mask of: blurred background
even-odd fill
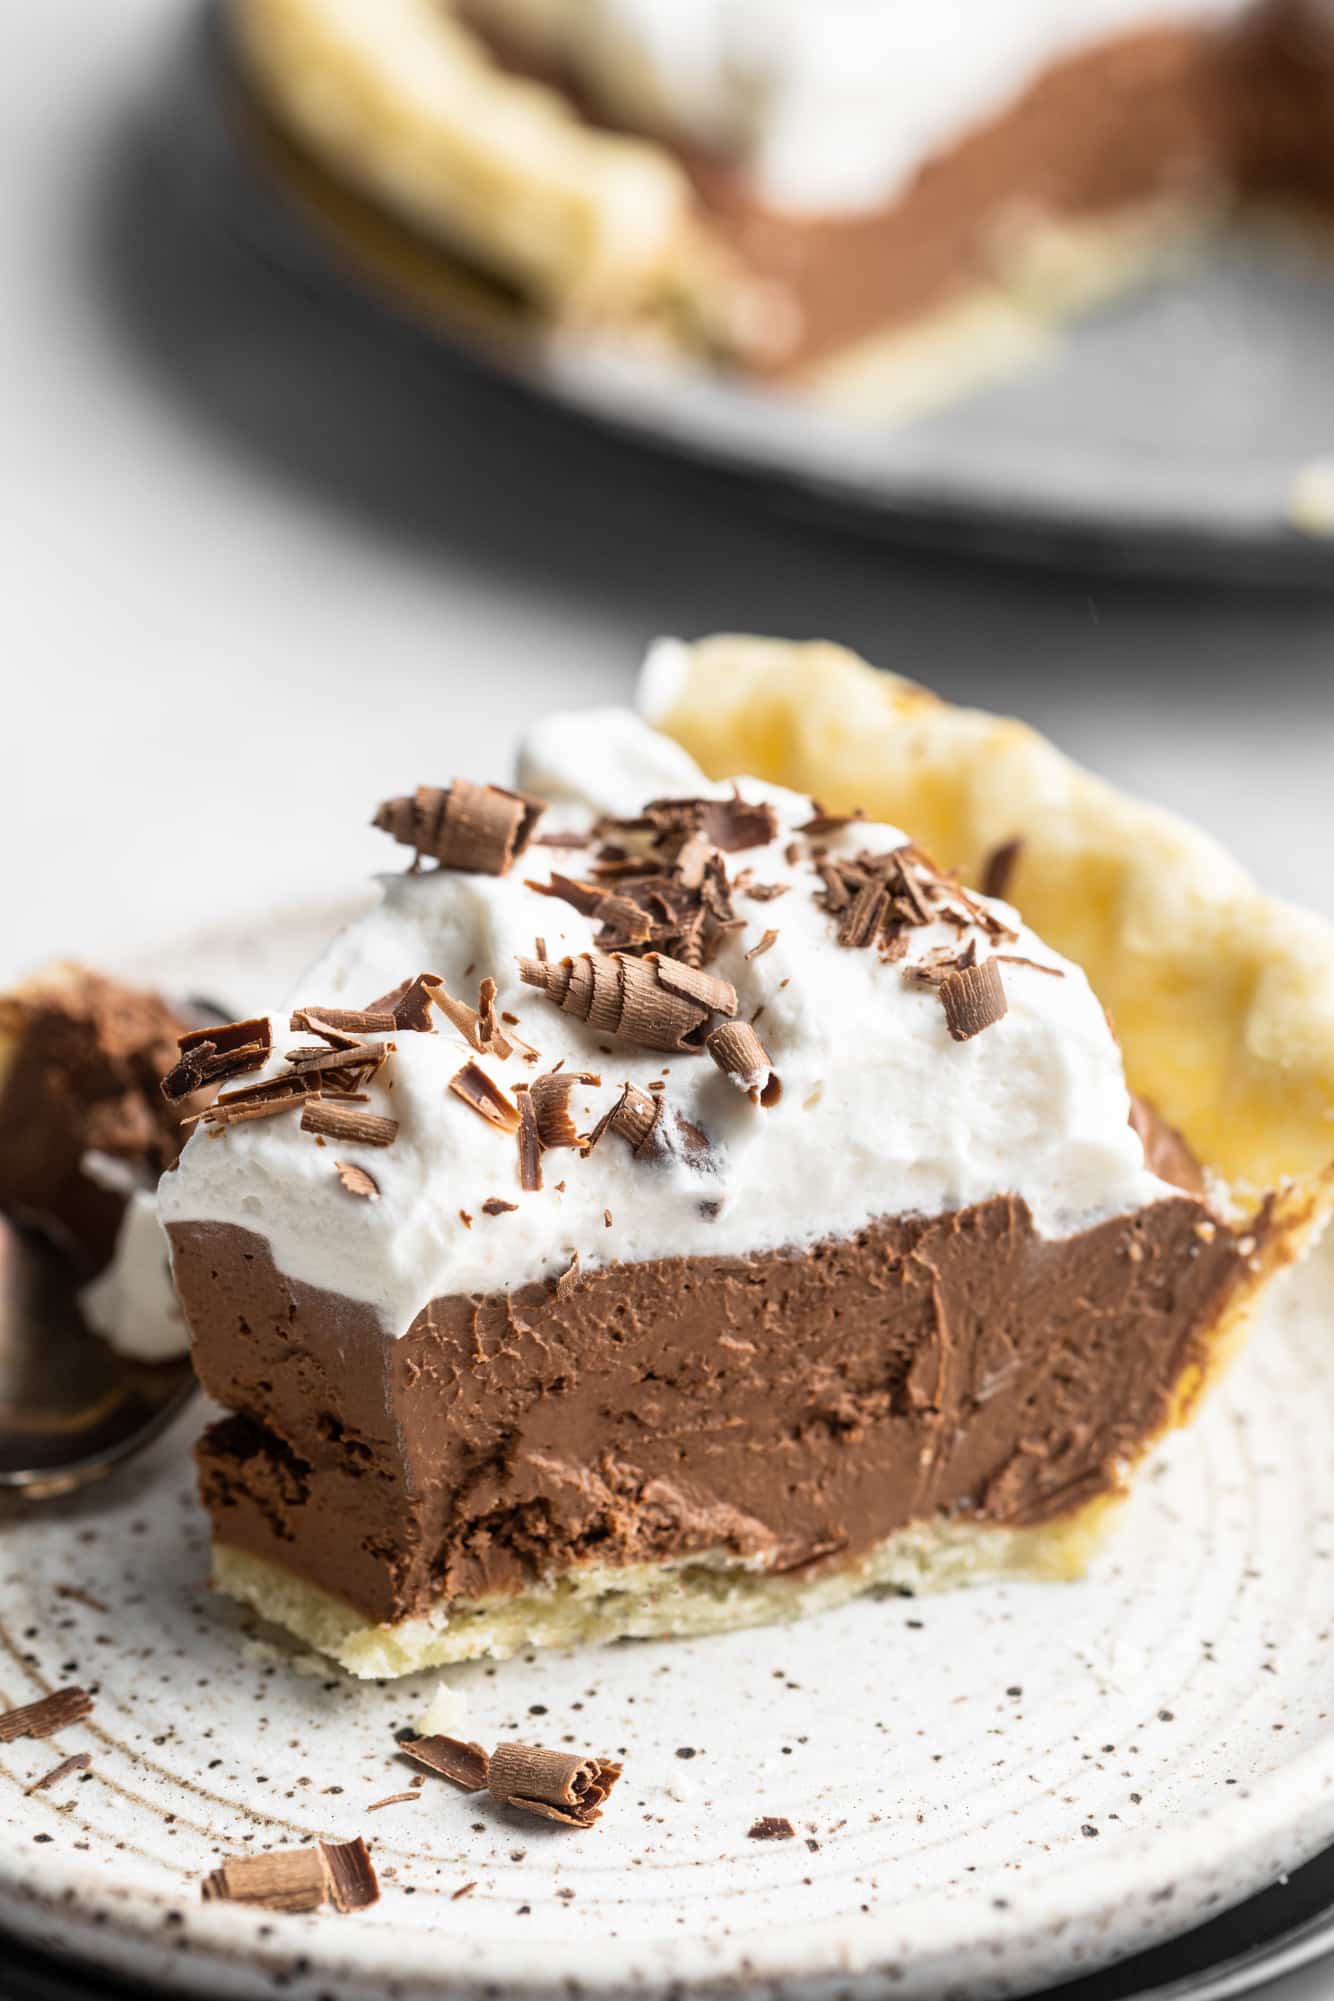
[[[727,627],[838,638],[956,698],[1016,711],[1118,782],[1181,808],[1220,835],[1276,890],[1334,911],[1328,869],[1334,693],[1334,565],[1246,587],[1226,559],[1147,578],[1132,551],[1113,569],[1032,536],[1008,562],[954,556],[947,533],[915,551],[863,518],[826,519],[817,498],[630,445],[473,366],[442,343],[398,336],[391,318],[356,312],[255,246],[202,104],[199,9],[180,0],[9,0],[0,134],[3,259],[0,377],[8,467],[1,618],[13,778],[0,792],[10,911],[0,946],[7,974],[60,953],[111,959],[257,905],[338,891],[384,857],[364,822],[381,795],[461,767],[500,774],[524,719],[538,707],[623,700],[649,637]]]

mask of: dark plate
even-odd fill
[[[355,195],[280,137],[257,112],[229,56],[219,0],[210,0],[180,81],[179,126],[198,171],[198,187],[229,227],[340,314],[369,319],[383,334],[456,362],[461,353],[535,396],[591,419],[636,443],[730,472],[765,500],[902,543],[1124,572],[1334,585],[1334,511],[1328,539],[1297,531],[1290,519],[1294,484],[1305,468],[1334,454],[1334,255],[1325,236],[1259,224],[1226,234],[1209,256],[1082,319],[1041,363],[915,423],[847,422],[787,398],[586,339],[555,335],[508,294]]]
[[[1043,2001],[1188,2001],[1230,2001],[1310,1964],[1334,1948],[1334,1852],[1331,1848],[1282,1883],[1165,1946],[1143,1953],[1087,1978],[1045,1990]],[[0,2001],[129,2001],[146,1993],[142,1983],[127,1982],[85,1964],[54,1960],[0,1935]]]

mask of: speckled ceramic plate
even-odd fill
[[[408,1784],[394,1732],[416,1724],[437,1677],[377,1685],[344,1682],[206,1591],[207,1540],[187,1457],[198,1410],[132,1468],[85,1496],[4,1520],[0,1545],[0,1706],[75,1680],[97,1691],[93,1718],[49,1741],[0,1748],[0,1928],[153,1983],[232,1996],[442,1997],[762,1992],[813,2001],[886,1994],[996,1996],[1075,1974],[1183,1930],[1307,1858],[1334,1835],[1334,1717],[1329,1712],[1329,1634],[1334,1625],[1334,1245],[1276,1294],[1251,1347],[1194,1428],[1169,1443],[1141,1483],[1118,1538],[1090,1580],[1074,1586],[999,1583],[936,1600],[868,1599],[808,1624],[680,1644],[641,1644],[448,1671],[478,1739],[520,1734],[622,1755],[627,1774],[599,1826],[579,1835],[517,1818],[430,1780],[412,1801],[371,1809]],[[372,1841],[385,1896],[368,1914],[284,1917],[200,1902],[198,1881],[224,1855],[362,1832]],[[189,982],[247,1006],[282,970],[235,943],[227,955],[187,954]],[[91,1752],[91,1770],[35,1795],[24,1789],[76,1748]],[[746,1832],[759,1815],[790,1817],[794,1838],[760,1843]],[[274,926],[294,961],[305,955],[301,926]]]

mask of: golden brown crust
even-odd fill
[[[661,145],[589,127],[557,90],[504,72],[441,0],[233,0],[232,19],[238,52],[264,104],[318,161],[417,230],[464,253],[563,321],[604,321],[688,332],[690,346],[736,345],[757,314],[752,285],[698,223],[687,175]]]

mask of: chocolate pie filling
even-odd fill
[[[1041,216],[1062,221],[1096,221],[1172,195],[1205,196],[1235,185],[1334,200],[1329,140],[1334,133],[1334,51],[1308,0],[1257,7],[1242,27],[1231,32],[1170,24],[1103,41],[1051,66],[1011,105],[926,161],[895,200],[865,213],[801,215],[768,209],[736,166],[654,133],[686,168],[708,222],[754,275],[773,281],[795,307],[793,340],[776,354],[749,356],[752,367],[783,371],[820,361],[863,336],[905,323],[995,278],[1007,221]],[[535,66],[465,5],[462,12],[502,66],[532,76]],[[547,72],[541,79],[555,84],[593,122],[603,122],[570,78]]]
[[[571,1282],[435,1300],[400,1340],[386,1339],[371,1308],[283,1277],[262,1238],[229,1225],[173,1225],[175,1271],[205,1388],[235,1413],[212,1427],[198,1447],[202,1490],[219,1541],[282,1565],[380,1622],[412,1617],[438,1602],[517,1592],[571,1565],[616,1565],[722,1551],[782,1573],[852,1559],[904,1526],[945,1512],[1008,1526],[1049,1521],[1118,1486],[1122,1467],[1170,1417],[1222,1302],[1244,1268],[1235,1238],[1187,1193],[1060,1240],[1040,1237],[1022,1200],[1002,1196],[943,1216],[894,1218],[810,1250],[613,1265]]]

